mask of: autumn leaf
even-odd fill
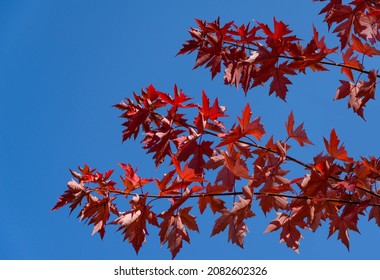
[[[305,142],[307,144],[313,144],[308,138],[306,134],[306,132],[303,127],[303,123],[301,123],[294,131],[294,117],[293,112],[291,112],[288,117],[288,121],[285,124],[287,132],[289,138],[296,140],[300,146],[304,146]]]
[[[173,260],[182,247],[183,241],[190,243],[190,238],[186,229],[186,228],[190,230],[199,231],[198,226],[195,219],[195,216],[189,214],[189,212],[192,208],[192,206],[180,209],[177,213],[171,210],[166,211],[158,216],[164,220],[159,224],[160,230],[159,234],[161,245],[167,243],[168,247],[172,254]]]
[[[205,193],[201,193],[199,197],[198,204],[201,215],[205,210],[208,204],[214,214],[217,212],[221,212],[221,210],[227,208],[223,205],[226,203],[222,199],[218,198],[217,195],[224,192],[228,190],[226,186],[221,184],[217,184],[217,183],[212,185],[208,183],[205,189]]]
[[[271,76],[273,77],[272,81],[270,85],[269,95],[273,93],[274,92],[276,92],[276,96],[281,98],[281,99],[285,101],[286,99],[286,95],[288,91],[288,89],[287,85],[289,85],[293,83],[284,75],[295,75],[296,73],[292,68],[288,67],[287,62],[285,62],[280,64],[280,66],[272,69]]]
[[[299,254],[300,239],[304,237],[297,228],[297,226],[302,229],[307,228],[307,224],[303,221],[298,221],[293,218],[294,216],[283,213],[278,213],[278,215],[275,219],[271,221],[267,228],[265,229],[264,233],[276,231],[281,229],[280,238],[280,243],[284,242],[290,248]]]
[[[380,50],[376,49],[376,48],[371,46],[367,43],[363,44],[361,40],[354,35],[352,35],[352,44],[350,47],[358,52],[368,56],[371,57],[375,55],[380,55]]]
[[[340,160],[348,162],[351,162],[353,159],[350,157],[348,157],[347,152],[343,144],[342,143],[339,147],[340,141],[335,131],[335,129],[333,129],[330,134],[330,141],[324,138],[324,141],[327,152],[334,158]]]
[[[181,169],[180,164],[177,158],[173,155],[172,156],[172,161],[177,173],[182,180],[182,181],[187,183],[196,182],[203,182],[207,181],[205,180],[201,177],[201,175],[195,173],[195,170],[189,167],[187,163],[185,163],[185,165],[183,169]]]
[[[76,181],[72,180],[68,182],[68,190],[67,190],[57,199],[59,200],[56,204],[52,209],[51,211],[54,211],[66,205],[67,204],[71,204],[70,207],[70,213],[80,204],[82,200],[88,193],[85,188],[83,184],[84,183],[77,183]]]
[[[211,236],[213,236],[223,231],[229,226],[228,235],[228,240],[242,248],[244,247],[244,239],[248,230],[248,228],[245,223],[244,220],[252,217],[256,215],[251,211],[252,197],[244,198],[238,195],[239,201],[234,203],[232,210],[224,209],[221,210],[222,215],[216,220],[212,231]]]
[[[248,102],[243,110],[241,118],[238,116],[239,126],[234,126],[226,133],[219,134],[223,140],[216,146],[217,148],[229,144],[238,142],[242,138],[249,135],[254,136],[259,141],[265,133],[264,127],[260,120],[260,116],[252,121],[251,122],[252,111]]]
[[[119,163],[119,164],[123,169],[125,172],[125,177],[121,176],[120,177],[123,183],[126,188],[124,192],[127,197],[132,191],[142,187],[144,185],[153,181],[153,179],[145,179],[140,177],[136,174],[137,170],[138,169],[134,170],[130,164]]]
[[[353,83],[354,79],[352,69],[352,68],[359,69],[363,69],[363,66],[359,61],[357,57],[357,56],[352,57],[354,53],[352,47],[348,48],[346,52],[342,52],[342,56],[344,64],[344,67],[341,68],[341,72],[344,73]]]
[[[111,212],[118,216],[119,212],[116,207],[116,205],[112,202],[114,198],[105,197],[100,199],[90,194],[87,198],[87,203],[81,211],[78,216],[82,220],[87,220],[89,225],[94,224],[93,230],[92,234],[99,233],[102,240],[105,234],[105,228]]]
[[[178,108],[188,108],[195,107],[196,105],[192,103],[188,104],[183,104],[186,102],[192,99],[193,98],[188,97],[185,93],[183,93],[182,89],[178,90],[177,85],[174,85],[174,98],[172,97],[168,94],[161,92],[159,92],[160,98],[165,102],[168,104],[171,104],[173,107]]]
[[[336,215],[332,216],[329,229],[329,233],[328,237],[332,236],[338,230],[338,238],[347,248],[349,251],[349,237],[348,230],[359,232],[358,227],[357,229],[358,216],[361,212],[360,206],[355,205],[346,205],[343,210],[340,216]]]
[[[152,206],[149,206],[146,204],[147,194],[143,196],[135,195],[130,202],[131,206],[131,210],[123,213],[116,219],[110,224],[119,225],[118,231],[122,231],[124,235],[124,240],[128,239],[128,242],[132,244],[137,254],[142,246],[146,241],[146,235],[149,235],[146,225],[148,221],[149,225],[150,224],[158,227],[158,223],[157,218],[155,213],[151,211]]]

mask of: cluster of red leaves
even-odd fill
[[[228,239],[242,248],[248,229],[246,220],[255,216],[253,209],[256,202],[265,214],[273,210],[279,213],[277,218],[271,222],[265,232],[280,230],[280,239],[297,252],[301,236],[299,229],[310,229],[314,231],[320,226],[322,221],[329,221],[331,235],[338,230],[338,238],[349,247],[348,230],[357,230],[358,216],[370,207],[369,219],[374,218],[380,226],[380,213],[378,209],[380,196],[375,189],[375,183],[380,177],[380,159],[374,157],[364,158],[357,161],[350,157],[333,129],[328,140],[324,139],[326,152],[316,156],[311,164],[302,164],[310,171],[302,178],[287,178],[288,171],[282,168],[286,162],[301,163],[288,155],[290,140],[302,147],[311,143],[302,124],[296,125],[292,111],[285,123],[286,139],[275,141],[273,136],[262,146],[251,140],[252,135],[258,142],[266,132],[259,117],[252,119],[251,107],[247,104],[233,126],[227,129],[219,118],[225,117],[225,107],[219,105],[217,98],[211,103],[206,93],[202,92],[202,104],[187,103],[191,99],[175,86],[173,95],[158,91],[151,85],[139,95],[134,94],[135,100],[129,99],[116,105],[123,112],[121,116],[125,121],[123,135],[124,140],[137,136],[136,131],[143,130],[145,136],[142,140],[143,146],[159,166],[167,159],[172,167],[162,178],[149,179],[140,177],[129,164],[119,164],[125,173],[121,177],[123,189],[116,188],[115,183],[109,179],[113,171],[102,174],[86,166],[79,169],[80,173],[71,172],[77,180],[68,182],[68,189],[59,199],[53,211],[69,203],[72,212],[85,199],[86,203],[77,217],[86,219],[94,226],[93,233],[98,232],[103,239],[107,223],[117,226],[138,253],[148,234],[147,224],[158,227],[161,244],[167,243],[174,258],[182,247],[183,241],[190,242],[189,230],[199,231],[195,216],[191,214],[190,200],[197,199],[201,215],[208,206],[214,214],[218,213],[211,235],[215,235],[228,228]],[[130,210],[119,212],[114,201],[117,196],[132,197]],[[155,213],[149,204],[157,198],[169,200],[169,208],[161,213]],[[238,200],[229,208],[223,197],[238,194]],[[185,115],[194,116],[192,122],[186,121]],[[109,222],[111,213],[117,217]]]
[[[315,156],[310,163],[304,163],[289,155],[292,142],[302,148],[312,144],[302,123],[297,125],[292,111],[285,122],[286,139],[276,140],[274,135],[269,135],[266,141],[261,140],[267,133],[260,117],[254,117],[249,103],[244,107],[235,124],[227,129],[221,119],[226,117],[226,107],[220,106],[217,98],[212,101],[203,90],[200,104],[191,103],[191,98],[174,85],[173,95],[160,91],[151,86],[114,106],[122,111],[123,127],[123,141],[140,138],[146,153],[151,154],[157,168],[167,162],[167,172],[160,178],[141,178],[130,164],[119,164],[125,174],[120,177],[123,187],[115,188],[116,183],[109,179],[113,172],[100,173],[86,165],[77,172],[71,171],[74,178],[68,184],[68,188],[59,198],[52,211],[69,204],[70,212],[79,208],[78,218],[93,225],[93,233],[99,233],[103,239],[107,225],[116,225],[138,254],[147,237],[149,226],[158,227],[161,245],[166,243],[174,258],[183,246],[183,241],[190,243],[189,231],[199,231],[196,217],[192,213],[196,201],[201,215],[209,208],[217,216],[210,236],[216,235],[228,229],[228,240],[242,248],[248,231],[247,220],[255,216],[255,212],[261,210],[265,214],[275,210],[278,216],[270,222],[265,232],[280,231],[280,240],[293,250],[298,251],[303,230],[316,231],[324,221],[329,224],[329,237],[335,233],[345,246],[349,249],[349,231],[359,231],[357,225],[359,217],[368,211],[368,219],[374,219],[380,227],[380,191],[375,187],[380,178],[380,158],[372,156],[355,159],[351,157],[333,129],[328,137],[323,139],[325,151]],[[197,20],[198,28],[189,30],[192,38],[185,43],[179,54],[197,52],[195,68],[203,65],[210,69],[212,77],[220,73],[223,63],[225,84],[241,85],[245,92],[256,86],[269,82],[269,94],[274,93],[285,101],[291,76],[306,72],[307,67],[313,71],[326,71],[328,65],[339,66],[350,81],[342,80],[335,99],[349,97],[349,106],[362,117],[364,107],[369,99],[373,100],[378,76],[376,70],[366,71],[357,56],[370,57],[380,54],[374,45],[380,38],[378,31],[379,4],[374,1],[356,0],[344,5],[341,0],[330,0],[322,10],[329,28],[336,26],[332,32],[337,34],[341,43],[342,63],[332,62],[327,56],[338,51],[339,47],[328,48],[314,27],[312,38],[305,47],[285,23],[274,19],[273,28],[256,21],[255,26],[245,25],[237,26],[232,21],[222,26],[219,20],[208,22]],[[291,178],[284,165],[290,163],[304,167],[308,171],[302,177]],[[124,212],[118,210],[116,203],[118,197],[130,198],[131,207]],[[162,213],[155,212],[153,202],[159,199],[169,201]],[[364,72],[368,77],[368,81],[358,79]],[[228,203],[225,197],[235,197],[233,204]],[[353,70],[360,74],[356,79]]]
[[[313,27],[313,36],[305,46],[301,44],[301,40],[292,34],[292,30],[284,22],[274,19],[272,28],[265,24],[259,22],[239,26],[231,22],[222,25],[219,19],[212,22],[196,20],[198,27],[189,29],[191,39],[187,40],[178,54],[187,54],[197,51],[195,67],[204,66],[210,69],[213,78],[222,71],[222,64],[224,68],[224,83],[230,85],[241,86],[245,93],[257,86],[269,83],[269,95],[274,94],[285,101],[288,90],[288,85],[292,84],[290,77],[302,73],[306,73],[306,68],[315,71],[327,71],[326,65],[339,66],[349,81],[341,80],[341,84],[334,99],[341,99],[349,96],[348,106],[364,119],[364,108],[368,100],[373,99],[375,91],[378,74],[377,70],[364,71],[364,67],[357,57],[362,56],[361,62],[364,58],[380,55],[380,51],[374,46],[380,39],[380,20],[379,13],[380,5],[377,1],[361,0],[356,0],[344,5],[341,0],[330,0],[321,11],[329,28],[336,25],[333,31],[339,37],[341,44],[342,63],[335,62],[328,56],[338,51],[339,47],[327,47],[324,37],[320,37],[315,27]],[[368,75],[368,82],[359,78],[363,73]],[[355,79],[353,71],[359,72],[359,76]]]

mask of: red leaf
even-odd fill
[[[163,162],[165,157],[173,152],[172,151],[170,146],[170,142],[178,138],[179,134],[183,133],[183,130],[175,129],[173,127],[173,123],[167,119],[163,119],[160,127],[156,130],[152,130],[146,133],[146,135],[143,141],[145,144],[144,149],[148,149],[147,153],[153,153],[155,161],[156,166],[158,166]]]
[[[358,52],[359,52],[370,57],[371,57],[374,55],[380,55],[380,50],[376,49],[376,48],[371,46],[367,43],[363,44],[360,39],[355,36],[356,35],[352,35],[352,44],[350,47]]]
[[[137,254],[142,246],[142,244],[146,242],[146,235],[149,235],[146,225],[147,222],[153,225],[158,227],[158,222],[155,214],[150,210],[152,207],[147,205],[146,202],[147,194],[141,198],[138,194],[130,201],[131,206],[131,210],[125,212],[110,224],[119,225],[118,231],[122,230],[122,232],[124,235],[124,240],[128,239],[128,242],[132,244]]]
[[[225,165],[236,177],[240,177],[248,179],[251,179],[251,176],[249,176],[247,166],[244,160],[240,158],[240,153],[238,153],[232,157],[230,156],[225,152],[223,152],[223,153],[225,160]]]
[[[123,183],[126,188],[124,192],[126,196],[130,194],[130,192],[142,187],[144,185],[148,183],[153,181],[153,179],[145,179],[140,177],[136,174],[137,170],[137,167],[134,171],[130,164],[119,163],[119,165],[123,168],[126,173],[125,172],[125,177],[120,176],[121,179]]]
[[[361,212],[361,208],[357,205],[346,205],[341,215],[341,216],[336,215],[332,216],[330,224],[329,233],[328,237],[332,236],[338,230],[338,239],[341,240],[344,245],[349,249],[349,237],[348,230],[352,230],[359,233],[357,226],[358,216]]]
[[[70,213],[80,204],[81,204],[82,199],[88,194],[83,184],[84,183],[77,183],[76,181],[72,180],[68,182],[68,190],[67,190],[57,199],[59,200],[56,204],[52,209],[51,211],[54,211],[62,207],[67,204],[71,204],[70,207]]]
[[[324,138],[324,141],[327,152],[334,158],[340,160],[347,162],[352,162],[353,158],[348,157],[347,152],[343,144],[339,145],[340,141],[337,136],[335,130],[336,129],[333,129],[330,134],[330,141]]]
[[[357,58],[357,56],[353,57],[352,58],[353,53],[354,53],[352,48],[350,46],[344,54],[342,51],[342,55],[343,61],[345,66],[349,66],[347,67],[343,67],[341,68],[341,72],[345,74],[351,81],[354,81],[354,79],[352,71],[351,67],[358,69],[363,69],[363,65],[361,64]]]
[[[298,253],[299,251],[300,239],[303,237],[300,232],[296,227],[307,228],[306,222],[302,221],[298,221],[293,218],[294,214],[290,216],[285,213],[280,213],[268,226],[264,232],[264,233],[276,231],[282,229],[280,236],[280,243],[285,242],[287,246],[293,250]]]
[[[380,227],[380,207],[378,206],[373,206],[370,211],[368,216],[368,220],[375,219],[376,224]],[[380,198],[376,197],[374,197],[371,199],[371,203],[380,205]],[[379,195],[380,195],[380,190],[378,189],[376,193]]]
[[[193,169],[194,169],[196,174],[202,174],[204,166],[206,162],[203,156],[211,157],[213,153],[211,146],[214,143],[210,141],[201,141],[198,145],[198,139],[200,135],[196,133],[193,129],[189,129],[192,131],[192,134],[188,136],[183,136],[175,140],[175,142],[178,146],[178,150],[175,155],[179,161],[187,161],[189,157],[193,156],[190,161],[188,166]]]
[[[162,92],[159,92],[159,94],[162,100],[176,108],[187,108],[196,107],[196,105],[192,103],[190,104],[182,104],[192,99],[185,94],[183,93],[182,89],[178,90],[177,85],[174,85],[174,98],[167,94]]]
[[[199,231],[198,226],[196,223],[195,216],[190,215],[189,212],[192,207],[185,207],[187,208],[180,209],[176,215],[173,211],[169,210],[159,215],[163,220],[159,226],[160,228],[159,236],[160,236],[161,245],[168,243],[168,247],[172,254],[173,260],[182,247],[183,240],[190,243],[190,238],[188,234],[186,229]]]
[[[229,189],[224,185],[214,184],[215,185],[208,184],[206,187],[206,192],[202,195],[199,197],[198,203],[200,212],[202,215],[204,211],[206,208],[208,204],[214,214],[217,212],[221,212],[221,210],[227,208],[223,205],[226,203],[215,195],[225,192]]]
[[[213,236],[225,230],[229,225],[228,240],[234,244],[236,244],[240,247],[244,248],[244,238],[248,232],[248,228],[245,223],[244,220],[252,217],[256,215],[251,211],[252,197],[245,199],[239,196],[239,202],[235,202],[232,210],[224,209],[221,210],[222,215],[216,220],[213,228],[211,236]]]
[[[251,122],[250,120],[252,115],[251,109],[249,103],[247,103],[242,113],[242,118],[237,117],[240,124],[241,131],[241,135],[245,136],[246,135],[251,135],[255,137],[256,139],[260,141],[261,137],[265,134],[265,131],[263,126],[260,122],[260,117],[257,118]]]
[[[203,179],[200,175],[195,173],[194,169],[188,167],[188,165],[186,162],[183,170],[181,169],[180,164],[177,158],[173,155],[172,156],[172,160],[175,168],[182,181],[187,183],[194,182],[203,182],[207,181]]]
[[[101,199],[91,195],[87,196],[87,203],[81,211],[78,216],[82,220],[86,219],[89,225],[94,223],[94,226],[92,234],[99,232],[101,239],[103,239],[105,234],[105,228],[111,212],[115,214],[115,215],[119,215],[119,211],[117,210],[116,205],[112,203],[113,198],[105,197]]]
[[[293,69],[287,66],[287,62],[283,62],[285,63],[280,64],[280,66],[273,69],[271,73],[271,75],[273,78],[272,83],[271,81],[269,95],[273,93],[274,92],[276,92],[276,96],[281,98],[281,99],[285,101],[286,99],[286,95],[288,91],[287,85],[292,84],[292,82],[284,75],[295,75],[296,73]]]
[[[309,144],[313,144],[308,138],[306,134],[306,132],[303,128],[303,123],[301,123],[294,131],[294,116],[292,111],[288,117],[288,121],[285,124],[287,132],[289,138],[291,138],[295,140],[299,143],[300,146],[304,146],[305,143]]]

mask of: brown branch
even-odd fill
[[[269,196],[296,199],[308,200],[312,200],[316,197],[305,196],[301,196],[284,194],[270,193],[254,192],[253,195],[260,196]],[[244,192],[231,192],[229,193],[207,193],[195,194],[188,197],[191,198],[195,198],[208,197],[213,196],[211,197],[222,196],[231,196],[242,195]],[[346,200],[330,198],[327,198],[323,201],[328,202],[338,203],[345,204],[361,205],[364,201]],[[162,199],[166,198],[167,199],[177,199],[181,197],[181,195],[162,195],[164,196],[156,195],[147,195],[148,198]],[[380,207],[380,204],[371,203],[367,205],[369,206],[376,207]],[[135,193],[134,193],[129,193],[128,196],[140,195]],[[112,191],[118,194],[123,194],[122,192]]]
[[[333,66],[350,69],[358,72],[367,74],[367,75],[371,72],[360,68],[359,68],[347,65],[343,63],[339,63],[332,61],[323,60],[323,61],[318,62],[319,64]],[[304,60],[304,59],[300,57],[296,57],[281,55],[277,56],[280,58],[295,60]],[[225,44],[236,47],[242,48],[243,46],[241,45],[229,42],[224,42]],[[257,51],[257,49],[250,47],[248,47],[244,46],[245,49],[252,51]],[[377,77],[380,78],[380,74],[377,74]]]

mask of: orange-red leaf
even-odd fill
[[[177,214],[173,211],[169,210],[159,215],[163,220],[159,226],[161,231],[159,233],[161,245],[168,243],[168,247],[172,254],[173,260],[182,247],[183,240],[190,243],[190,238],[186,229],[199,231],[198,226],[195,219],[195,216],[188,214],[192,207],[188,207],[181,209],[180,208]]]
[[[103,239],[105,234],[105,228],[111,212],[115,214],[115,215],[119,215],[116,205],[112,203],[113,198],[105,197],[101,199],[91,195],[89,195],[87,199],[88,201],[87,203],[81,211],[78,216],[82,220],[86,219],[89,225],[94,224],[93,230],[92,234],[99,233],[101,238]]]
[[[367,43],[363,44],[361,40],[354,35],[352,35],[352,43],[351,48],[357,51],[370,57],[374,56],[375,55],[380,55],[380,50],[376,49],[376,48],[371,46]]]
[[[153,207],[146,204],[147,193],[145,196],[141,197],[137,194],[130,202],[131,206],[131,210],[124,213],[112,222],[112,224],[119,225],[118,231],[122,230],[122,232],[124,235],[124,240],[128,239],[128,242],[132,244],[137,254],[142,246],[142,244],[146,242],[146,235],[149,235],[148,231],[146,227],[146,223],[148,223],[158,227],[158,222],[155,213],[150,210]]]
[[[333,129],[330,134],[330,141],[324,138],[324,141],[327,152],[334,158],[340,160],[348,162],[351,162],[353,159],[350,157],[348,157],[347,152],[343,144],[342,143],[339,147],[340,141],[335,131],[335,129]]]
[[[244,247],[244,238],[248,232],[248,228],[243,220],[253,217],[255,214],[251,211],[252,198],[243,198],[239,195],[239,202],[235,202],[232,210],[224,209],[220,211],[222,214],[215,222],[212,232],[211,237],[225,230],[229,225],[228,240],[242,248]]]
[[[293,139],[296,141],[297,141],[300,146],[304,146],[305,143],[309,144],[313,144],[308,138],[306,134],[306,132],[303,127],[303,123],[301,123],[294,131],[294,116],[292,111],[288,117],[288,121],[285,124],[288,136],[288,137]]]
[[[126,188],[124,192],[125,192],[126,197],[131,192],[139,188],[148,183],[153,181],[153,179],[145,179],[140,177],[136,174],[137,170],[137,167],[135,171],[130,164],[119,163],[120,167],[121,166],[125,172],[125,177],[121,176],[120,177],[123,183]]]

